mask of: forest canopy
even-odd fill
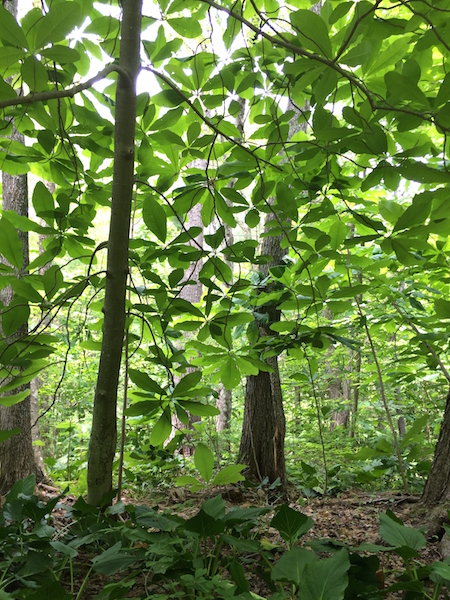
[[[450,379],[447,369],[449,210],[447,163],[450,95],[447,2],[310,2],[182,0],[122,3],[53,0],[25,11],[9,0],[0,7],[0,132],[3,208],[0,221],[2,339],[0,343],[3,456],[31,436],[31,428],[14,424],[14,410],[28,413],[29,385],[39,375],[42,384],[41,411],[46,413],[44,445],[48,469],[58,462],[48,424],[77,431],[80,484],[90,503],[100,504],[123,474],[132,480],[137,457],[163,450],[170,437],[169,452],[189,442],[204,483],[238,481],[244,476],[286,486],[285,442],[287,409],[290,441],[287,471],[295,471],[291,459],[304,465],[296,477],[317,479],[316,488],[326,489],[333,470],[327,462],[327,439],[343,435],[349,456],[362,466],[352,482],[373,482],[387,474],[399,480],[404,489],[420,489],[428,474]],[[229,431],[231,406],[243,424],[239,452],[234,444],[225,476],[213,479],[213,416]],[[28,177],[30,208],[22,211],[8,197],[12,186]],[[303,459],[296,443],[312,427],[317,442],[313,466]],[[123,419],[120,467],[116,464],[118,395]],[[435,500],[447,495],[445,480],[433,496]],[[71,480],[70,449],[65,464],[66,480]],[[85,469],[86,436],[90,436],[87,476]],[[197,487],[189,473],[183,481]],[[92,415],[92,429],[82,428]]]

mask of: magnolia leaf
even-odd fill
[[[26,399],[30,396],[30,390],[28,389],[13,395],[7,396],[2,396],[0,399],[0,405],[7,407],[9,407],[19,403]]]
[[[167,218],[164,209],[155,198],[148,196],[144,199],[143,208],[143,218],[146,225],[150,231],[156,235],[161,242],[165,243],[167,234]]]
[[[246,466],[242,464],[237,464],[235,465],[230,465],[222,469],[216,474],[211,483],[214,486],[227,485],[232,483],[236,483],[240,481],[244,481],[245,477],[241,474],[242,470],[246,468]]]
[[[214,463],[214,457],[212,453],[207,446],[202,443],[198,443],[196,448],[194,456],[194,463],[200,474],[207,484],[211,480]]]
[[[185,410],[189,411],[192,415],[201,417],[206,416],[216,416],[220,414],[220,410],[215,407],[210,405],[188,400],[182,400],[184,399],[178,401]]]
[[[221,381],[226,389],[230,390],[236,387],[240,382],[240,372],[236,361],[232,357],[228,357],[228,358],[222,366],[219,372]]]
[[[185,393],[196,387],[202,377],[201,371],[195,371],[184,376],[177,384],[172,392],[172,396],[175,397],[181,396]]]
[[[332,50],[327,27],[323,19],[317,14],[309,10],[303,9],[292,13],[290,18],[292,24],[296,30],[298,38],[302,45],[312,51],[328,58],[332,58]]]
[[[0,38],[2,41],[15,47],[26,48],[28,45],[27,39],[24,34],[21,28],[12,14],[2,5],[0,5]],[[3,52],[4,48],[0,51]]]
[[[150,444],[153,446],[159,446],[167,439],[170,434],[172,430],[172,426],[171,421],[169,416],[164,412],[159,419],[152,428],[152,432],[150,438]]]
[[[23,261],[23,246],[17,231],[11,223],[7,219],[3,218],[0,221],[0,254],[12,265],[18,269],[21,268]]]
[[[66,2],[51,3],[49,11],[42,19],[38,20],[35,26],[31,31],[33,40],[34,50],[41,49],[49,43],[53,44],[62,40],[79,24],[81,13],[81,6],[76,2],[66,1]]]
[[[156,381],[149,377],[148,373],[144,373],[135,369],[129,369],[129,376],[132,382],[136,384],[140,388],[146,391],[152,392],[161,395],[165,395],[165,392]]]

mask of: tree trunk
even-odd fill
[[[136,113],[136,79],[140,65],[141,0],[126,0],[122,6],[123,13],[119,64],[126,72],[118,75],[115,110],[114,164],[113,177],[110,228],[108,246],[107,271],[105,287],[103,335],[97,383],[95,392],[91,433],[89,445],[87,482],[88,486],[87,503],[98,505],[112,489],[112,472],[117,439],[117,393],[126,315],[125,306],[126,285],[128,274],[129,235],[134,177],[134,161]]]
[[[0,462],[1,466],[0,485],[0,493],[4,494],[19,480],[24,478],[33,473],[39,474],[35,467],[32,444],[30,412],[30,399],[29,394],[25,400],[10,407],[0,406],[0,430],[11,431],[17,429],[18,433],[0,444]],[[2,210],[12,210],[23,216],[28,216],[28,183],[26,175],[13,176],[2,172]],[[18,278],[24,275],[28,268],[29,260],[29,250],[28,233],[17,231],[22,244],[23,261],[21,270],[16,273]],[[25,323],[7,340],[12,343],[28,334],[28,324]],[[9,287],[2,291],[1,298],[3,305],[7,306],[13,301],[13,290]],[[18,0],[4,0],[4,6],[17,18]],[[4,397],[22,392],[29,392],[30,388],[28,383],[2,395]],[[23,143],[23,137],[13,125],[12,139]]]
[[[421,502],[428,506],[431,506],[450,499],[450,397],[450,388],[447,397],[444,415],[435,449],[432,466],[421,498]]]
[[[274,369],[272,373],[260,371],[258,375],[248,377],[246,385],[244,414],[240,447],[239,452],[239,461],[248,466],[246,473],[248,478],[263,481],[266,477],[270,483],[279,478],[283,489],[286,485],[286,478],[284,444],[286,425],[282,399],[282,395],[277,356],[270,358],[267,362]],[[263,239],[261,253],[272,256],[272,262],[262,267],[263,275],[268,276],[270,266],[281,264],[285,252],[281,247],[282,236],[269,237]],[[269,323],[264,327],[260,326],[261,335],[268,335],[268,328],[270,324],[280,320],[281,314],[274,304],[259,307],[258,312],[269,314]],[[269,214],[267,220],[271,220],[273,215]]]
[[[33,445],[33,450],[35,466],[36,478],[38,482],[46,480],[46,473],[42,449],[42,445],[37,445],[37,442],[40,442],[39,411],[39,389],[41,382],[39,378],[35,377],[30,383],[30,403],[31,433]]]
[[[189,267],[186,271],[181,284],[182,285],[179,296],[192,304],[200,303],[202,294],[202,285],[199,279],[199,275],[202,268],[202,259],[191,263]],[[196,204],[188,213],[187,219],[189,227],[200,227],[202,231],[195,239],[190,241],[190,245],[196,248],[203,246],[203,226],[201,212],[202,204]],[[187,434],[184,438],[180,451],[185,456],[192,456],[194,452],[191,436]],[[172,426],[172,431],[169,440],[175,436],[176,430],[181,430],[186,428],[179,418],[177,414],[173,413],[171,418]],[[192,428],[192,423],[200,421],[200,417],[189,414],[189,423],[188,427]],[[197,165],[195,160],[191,167],[206,168],[201,160]],[[196,370],[192,367],[186,367],[186,374]],[[177,383],[180,380],[176,378]]]

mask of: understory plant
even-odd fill
[[[35,479],[32,475],[14,486],[6,498],[0,515],[0,600],[57,598],[61,600],[87,599],[116,600],[133,597],[141,600],[196,599],[286,600],[298,598],[306,600],[347,600],[384,598],[395,592],[402,592],[408,600],[421,599],[436,600],[447,591],[450,580],[450,560],[425,565],[421,560],[418,552],[426,546],[426,539],[421,531],[405,525],[390,511],[380,516],[380,534],[384,545],[363,544],[355,548],[334,540],[301,540],[314,524],[310,517],[284,504],[274,510],[270,507],[235,507],[228,509],[221,495],[206,500],[198,511],[190,517],[181,517],[174,508],[164,512],[156,506],[114,504],[103,511],[86,503],[80,496],[72,506],[59,496],[46,503],[34,495]],[[379,556],[383,553],[397,554],[404,564],[389,580],[393,582],[383,587]]]

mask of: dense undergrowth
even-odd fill
[[[164,511],[149,506],[118,503],[102,511],[86,504],[80,496],[72,506],[64,502],[62,495],[46,503],[35,496],[35,479],[31,476],[15,485],[6,498],[2,509],[0,527],[0,599],[106,600],[137,598],[141,600],[190,599],[272,599],[339,600],[389,598],[397,591],[409,600],[426,598],[432,600],[447,596],[450,583],[450,560],[424,565],[418,552],[428,544],[421,530],[406,526],[390,511],[380,515],[380,537],[383,545],[363,544],[355,548],[336,541],[316,539],[305,542],[301,539],[314,523],[310,517],[284,504],[273,507],[235,507],[228,510],[221,495],[206,500],[196,513],[187,518],[178,514],[176,508]],[[379,558],[383,553],[396,554],[401,560],[401,566],[387,585],[382,584],[383,574]],[[267,535],[268,529],[276,533],[269,542]],[[97,586],[92,590],[91,583],[95,578]]]

